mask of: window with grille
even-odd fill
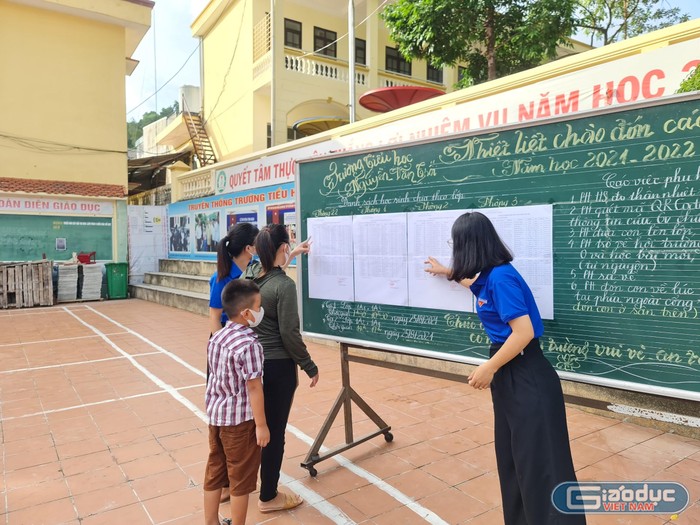
[[[332,31],[317,27],[314,27],[314,52],[327,56],[335,58],[337,55],[337,32]]]
[[[356,38],[355,43],[355,64],[367,65],[366,56],[366,40]]]
[[[433,82],[441,84],[443,83],[443,72],[442,68],[435,68],[428,64],[427,69],[427,80]]]
[[[468,76],[467,68],[462,66],[458,66],[458,81],[460,81],[464,78]]]
[[[302,49],[302,23],[289,19],[285,18],[284,23],[285,30],[284,37],[284,42],[285,46],[298,49]]]
[[[398,73],[409,76],[411,75],[411,63],[405,60],[398,50],[394,48],[386,47],[386,70],[389,71]]]

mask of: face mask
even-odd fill
[[[262,320],[264,316],[264,309],[261,305],[259,312],[251,309],[247,309],[253,314],[254,320],[252,321],[248,320],[248,323],[249,327],[255,327],[259,325]]]

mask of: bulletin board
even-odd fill
[[[477,317],[468,307],[447,310],[445,304],[415,307],[384,292],[369,300],[362,293],[367,275],[377,279],[377,289],[393,280],[403,291],[403,278],[386,259],[387,250],[366,259],[364,273],[361,258],[372,253],[358,239],[358,224],[363,223],[365,234],[384,231],[385,216],[410,221],[418,214],[449,215],[474,210],[512,215],[504,224],[518,228],[517,213],[533,206],[551,208],[551,237],[552,315],[547,319],[541,348],[562,377],[577,381],[700,400],[700,353],[698,349],[700,292],[700,99],[697,93],[568,117],[510,126],[436,140],[301,161],[297,182],[297,218],[303,239],[315,228],[314,248],[300,275],[302,327],[305,334],[357,345],[475,364],[488,357],[488,341]],[[335,226],[351,240],[344,252],[338,244],[317,242]],[[334,247],[325,265],[313,262],[329,245]],[[535,225],[529,222],[513,239],[522,239]],[[437,241],[443,242],[445,228],[435,227]],[[410,275],[410,253],[405,253],[406,277]],[[397,255],[408,242],[399,236]],[[319,299],[325,288],[331,296]]]
[[[96,252],[96,260],[112,260],[113,252],[112,218],[81,216],[71,216],[25,215],[21,214],[11,215],[2,214],[0,218],[0,261],[30,261],[42,259],[43,255],[48,259],[59,261],[71,259],[73,252]]]

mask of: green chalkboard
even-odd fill
[[[26,215],[0,215],[0,261],[28,261],[41,259],[43,255],[52,260],[69,260],[74,252],[96,252],[97,260],[112,260],[112,218]]]
[[[448,209],[475,209],[546,204],[552,204],[554,319],[545,321],[545,334],[541,340],[544,352],[563,377],[593,383],[700,400],[700,319],[700,99],[697,94],[579,116],[507,127],[424,142],[301,162],[297,185],[302,239],[307,235],[309,218]],[[487,342],[476,314],[351,302],[309,299],[308,270],[306,263],[301,271],[302,323],[304,332],[352,343],[468,362],[487,357]]]

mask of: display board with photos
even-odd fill
[[[168,205],[168,258],[177,259],[215,260],[219,242],[233,226],[239,223],[248,222],[261,228],[268,224],[283,224],[288,230],[292,244],[297,243],[297,236],[295,202],[295,191],[293,183],[284,184],[247,190],[234,193],[176,202]]]

